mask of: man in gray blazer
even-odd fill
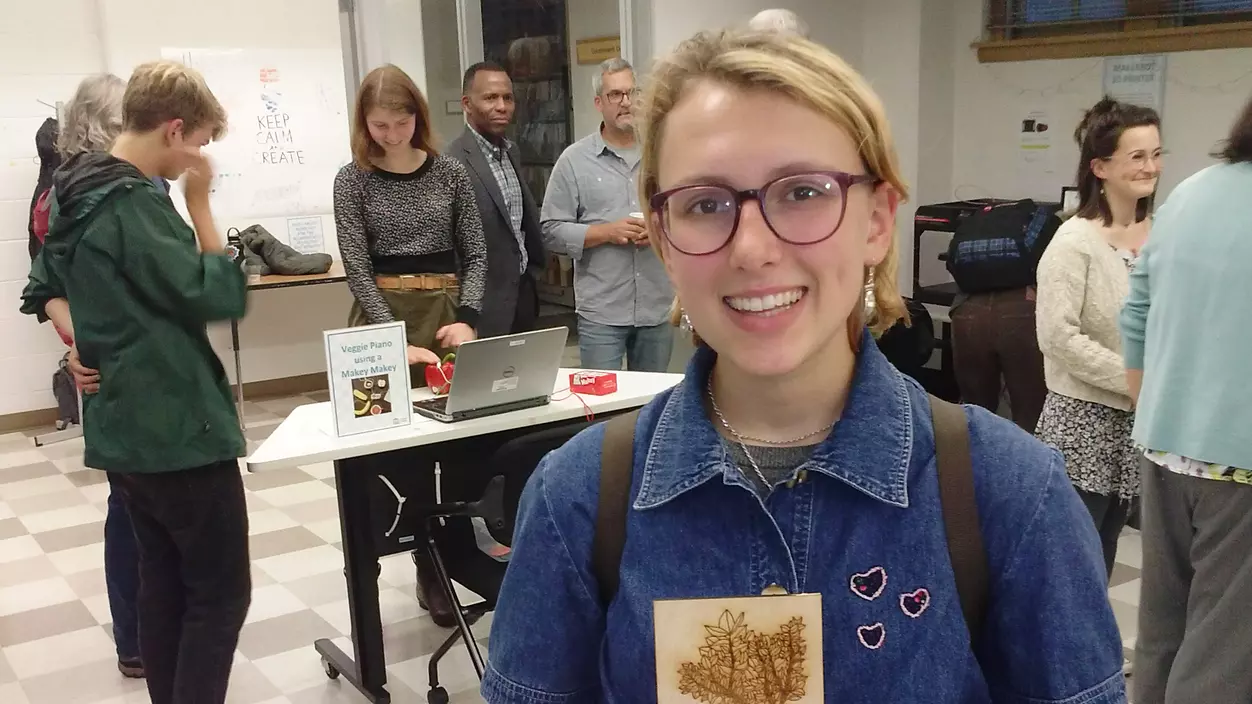
[[[464,75],[462,105],[467,124],[466,131],[448,146],[447,154],[468,166],[482,221],[487,248],[488,278],[477,329],[479,338],[532,330],[538,315],[537,281],[546,267],[546,256],[543,248],[538,207],[521,175],[518,148],[504,136],[514,116],[515,105],[511,79],[499,64],[481,62],[470,67]]]

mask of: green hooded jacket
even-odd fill
[[[73,156],[54,175],[49,231],[22,295],[22,312],[46,320],[45,303],[60,296],[69,300],[76,345],[83,364],[100,372],[100,391],[84,396],[85,466],[123,473],[154,473],[196,468],[240,457],[246,448],[224,368],[209,343],[205,323],[243,317],[246,307],[246,280],[239,266],[226,255],[199,253],[195,235],[163,192],[131,163],[100,152]]]

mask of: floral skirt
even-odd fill
[[[1118,496],[1124,499],[1134,499],[1140,492],[1139,463],[1143,456],[1131,439],[1135,415],[1130,412],[1049,392],[1036,429],[1036,437],[1062,452],[1068,475],[1075,487],[1091,493]]]

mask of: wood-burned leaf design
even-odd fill
[[[802,699],[805,695],[808,674],[805,665],[807,652],[803,619],[797,616],[781,626],[775,634],[757,633],[746,626],[744,612],[736,616],[724,610],[716,625],[705,625],[705,644],[699,648],[699,662],[683,662],[679,668],[679,691],[698,701],[710,704],[781,704]]]

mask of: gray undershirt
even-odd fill
[[[764,476],[769,481],[769,486],[763,486],[751,463],[745,455],[742,447],[736,442],[723,438],[723,444],[730,458],[757,491],[767,496],[781,482],[788,480],[794,475],[799,466],[807,462],[817,445],[782,447],[751,445],[749,450]]]

